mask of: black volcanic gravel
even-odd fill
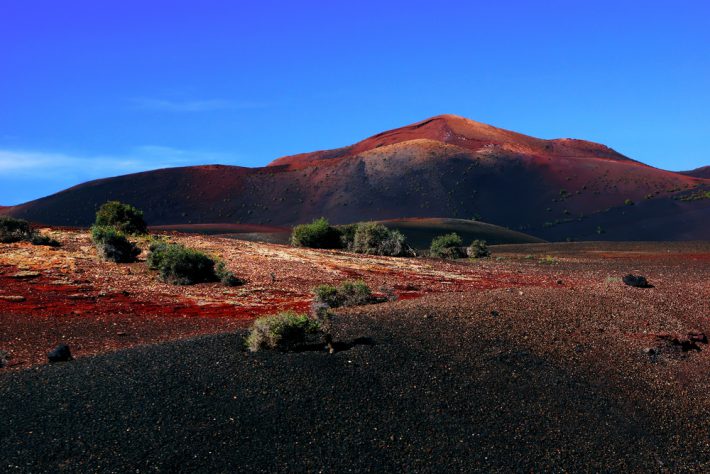
[[[688,422],[672,413],[659,418],[656,407],[631,401],[602,377],[588,378],[534,354],[523,343],[508,339],[502,331],[491,332],[477,319],[446,316],[422,300],[348,310],[337,316],[339,341],[370,337],[375,345],[361,344],[334,355],[318,352],[252,354],[241,350],[241,335],[222,335],[138,348],[0,376],[0,472],[144,472],[148,471],[217,472],[409,472],[652,471],[707,467],[707,454],[676,448]],[[503,313],[492,324],[505,324]]]

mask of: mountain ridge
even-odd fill
[[[546,240],[585,239],[710,239],[710,200],[685,198],[697,189],[710,189],[710,180],[653,168],[625,156],[604,145],[577,139],[540,139],[446,114],[380,133],[345,147],[278,158],[265,167],[254,168],[220,165],[170,168],[90,181],[49,196],[4,210],[11,215],[53,225],[89,225],[99,204],[115,198],[143,208],[150,225],[229,223],[277,226],[291,226],[323,215],[335,223],[406,218],[472,218],[524,232]]]

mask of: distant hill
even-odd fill
[[[601,144],[571,139],[542,140],[451,115],[443,115],[394,130],[384,132],[347,147],[280,158],[260,169],[218,165],[165,169],[93,181],[38,200],[10,208],[6,213],[44,223],[59,225],[90,225],[96,208],[106,200],[117,199],[142,207],[151,225],[228,223],[288,227],[323,215],[335,223],[439,216],[454,219],[477,219],[549,240],[584,239],[644,240],[710,239],[710,199],[689,198],[710,188],[710,179],[661,170],[634,161]]]
[[[693,170],[678,172],[684,175],[693,177],[706,179],[710,179],[710,166],[705,166]]]
[[[412,218],[407,219],[380,221],[387,227],[398,230],[406,236],[408,244],[417,249],[425,249],[429,248],[434,237],[454,232],[461,236],[465,244],[469,245],[473,239],[482,239],[491,244],[541,243],[543,240],[526,234],[490,224],[468,220],[437,218]]]
[[[439,218],[412,218],[392,220],[378,221],[390,228],[400,230],[407,238],[408,244],[417,249],[425,249],[429,248],[434,237],[454,232],[461,236],[467,246],[473,239],[482,239],[491,244],[540,243],[544,240],[526,234],[498,226],[470,220]],[[290,241],[291,229],[247,225],[247,226],[199,224],[195,225],[152,226],[150,230],[163,231],[174,231],[190,233],[210,234],[244,240],[284,244]]]

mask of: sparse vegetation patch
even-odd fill
[[[147,233],[147,226],[143,216],[143,212],[128,204],[122,203],[118,201],[111,201],[102,205],[96,213],[95,225],[102,227],[113,227],[124,234],[133,235],[142,235]]]
[[[471,258],[484,258],[490,256],[490,251],[485,240],[477,240],[479,239],[473,241],[467,249],[467,255]]]
[[[357,224],[353,234],[352,251],[365,254],[391,256],[413,256],[414,252],[406,243],[406,238],[402,233],[396,230],[392,230],[381,224],[370,222]]]
[[[323,333],[320,323],[306,315],[293,312],[283,312],[276,315],[257,318],[252,325],[250,332],[245,342],[246,346],[250,351],[254,352],[264,349],[269,349],[283,351],[289,351],[308,344],[317,342],[322,339]]]
[[[433,239],[430,249],[430,255],[437,258],[454,259],[466,257],[466,253],[463,247],[463,242],[460,236],[455,233],[439,236]]]
[[[323,218],[319,218],[308,224],[297,225],[293,230],[291,236],[291,245],[298,247],[318,248],[327,249],[335,249],[342,248],[341,233],[337,228],[330,225],[327,219]]]
[[[134,262],[141,251],[133,242],[129,241],[123,233],[112,227],[100,226],[93,226],[91,230],[92,241],[96,247],[99,254],[103,259],[119,263],[127,263]]]
[[[177,244],[159,241],[151,244],[147,262],[150,268],[159,272],[160,277],[163,281],[178,285],[189,285],[199,283],[215,281],[219,279],[215,271],[215,261],[203,252]]]
[[[368,285],[362,281],[348,282],[346,281],[339,286],[325,285],[320,285],[314,289],[316,303],[321,303],[331,308],[362,305],[368,304],[376,302]]]
[[[31,239],[33,235],[31,227],[27,221],[6,216],[0,216],[0,243],[10,243],[22,241],[27,241]]]
[[[30,240],[33,245],[54,247],[58,247],[62,244],[56,240],[46,235],[36,232],[34,232]]]

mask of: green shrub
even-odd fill
[[[474,240],[471,244],[467,249],[467,255],[471,258],[484,258],[490,256],[490,251],[485,240]]]
[[[356,231],[359,225],[360,224],[354,223],[356,224],[348,224],[336,226],[336,228],[340,233],[341,247],[349,251],[352,251]]]
[[[113,227],[125,234],[147,234],[147,227],[143,217],[143,212],[128,204],[125,204],[118,201],[111,201],[102,205],[96,214],[95,225],[103,227]]]
[[[392,230],[381,224],[371,222],[357,223],[353,237],[352,252],[375,255],[398,256],[409,256],[414,254],[411,248],[407,245],[405,236],[400,232],[396,230]]]
[[[160,277],[163,281],[178,285],[189,285],[198,283],[216,281],[218,278],[215,272],[215,261],[204,253],[197,250],[188,248],[182,245],[158,241],[150,245],[150,253],[147,260],[149,268],[159,271]]]
[[[151,238],[149,246],[149,252],[147,256],[146,262],[148,266],[151,270],[158,270],[161,266],[163,259],[169,243],[161,238],[155,238]]]
[[[465,252],[462,248],[463,242],[460,236],[455,233],[435,237],[432,241],[430,249],[430,255],[434,257],[451,259],[462,258],[466,256]]]
[[[219,260],[215,266],[215,274],[222,284],[226,286],[237,286],[242,285],[245,283],[243,279],[238,278],[235,274],[227,269],[225,263]]]
[[[91,230],[92,234],[92,240],[96,247],[100,255],[103,259],[119,263],[129,263],[135,261],[137,256],[142,252],[134,243],[129,241],[123,233],[112,227],[97,226],[93,226]]]
[[[321,303],[326,305],[331,308],[369,304],[375,302],[371,290],[364,281],[346,282],[337,287],[330,285],[320,285],[314,289],[316,303]]]
[[[263,317],[256,319],[252,325],[250,332],[245,342],[248,349],[254,352],[263,349],[272,349],[284,351],[288,351],[322,338],[322,331],[319,322],[305,315],[292,312],[284,312],[277,315]]]
[[[293,230],[291,236],[291,245],[299,247],[333,249],[342,248],[341,233],[336,227],[331,226],[325,218],[315,219],[311,224],[296,225]]]
[[[632,206],[634,205],[634,201],[630,199],[626,199],[624,202],[625,205],[628,206]]]
[[[6,216],[0,216],[0,243],[9,243],[23,241],[27,241],[31,239],[33,235],[31,227],[27,221]]]
[[[30,240],[31,244],[36,245],[42,246],[59,247],[61,244],[56,240],[48,236],[35,232],[32,236]]]

